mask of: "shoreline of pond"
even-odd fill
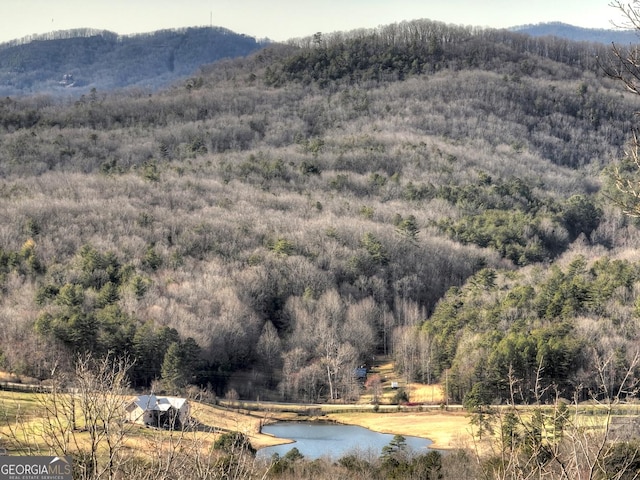
[[[325,457],[340,458],[356,451],[368,451],[381,455],[385,447],[391,443],[398,435],[378,432],[359,425],[350,425],[332,421],[321,421],[279,421],[265,425],[265,429],[272,430],[262,433],[287,442],[279,444],[267,446],[259,450],[258,456],[264,457],[276,454],[283,456],[292,448],[296,448],[303,456],[313,459]],[[401,435],[403,444],[413,451],[424,451],[436,450],[432,447],[433,441],[427,438]]]
[[[293,443],[291,439],[276,437],[262,431],[263,426],[277,422],[318,423],[358,426],[369,430],[378,433],[416,437],[431,441],[430,448],[437,450],[450,450],[467,446],[472,439],[470,432],[470,425],[468,416],[462,412],[445,412],[439,411],[407,412],[348,412],[334,413],[318,416],[302,416],[287,414],[279,415],[274,412],[269,412],[269,418],[263,416],[255,433],[269,438],[269,442],[262,442],[258,448]]]

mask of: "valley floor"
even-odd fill
[[[363,413],[351,413],[329,414],[329,418],[341,423],[361,426],[379,432],[427,438],[432,441],[432,448],[439,449],[452,449],[470,446],[472,441],[469,419],[465,412],[446,412],[442,411],[434,412],[427,412]]]

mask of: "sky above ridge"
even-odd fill
[[[193,26],[219,26],[260,39],[267,38],[278,41],[309,36],[316,32],[326,33],[364,28],[372,28],[397,22],[424,18],[451,24],[499,28],[556,21],[589,28],[612,28],[612,23],[623,24],[620,11],[610,6],[610,0],[330,0],[77,0],[0,0],[0,43],[30,35],[77,28],[91,28],[111,31],[122,35]]]

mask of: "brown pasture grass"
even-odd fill
[[[364,411],[356,405],[327,405],[328,412],[318,417],[310,417],[294,410],[308,410],[308,405],[295,405],[283,404],[287,411],[279,411],[274,403],[270,405],[271,411],[251,411],[238,407],[234,408],[191,402],[191,413],[198,427],[185,432],[172,432],[150,428],[139,425],[129,425],[124,446],[135,455],[156,455],[159,450],[170,447],[178,442],[185,447],[198,450],[205,455],[211,455],[214,442],[219,435],[229,431],[238,431],[246,434],[255,449],[291,442],[261,432],[261,426],[272,421],[316,420],[361,426],[377,432],[427,438],[432,441],[432,448],[443,449],[471,448],[480,453],[487,452],[491,447],[491,437],[479,442],[474,440],[469,416],[463,411],[447,411],[434,409],[425,411],[391,411],[381,408],[380,412]],[[23,445],[28,444],[31,452],[47,452],[48,448],[42,436],[43,418],[43,409],[48,394],[0,391],[0,439],[14,439]],[[596,430],[602,428],[606,416],[598,415],[595,407],[581,406],[580,425]],[[88,433],[78,430],[74,434],[81,446],[89,441]],[[530,413],[523,408],[521,414],[525,422]],[[426,389],[425,395],[434,395],[438,392]],[[629,412],[634,414],[638,406],[632,405]],[[131,397],[122,397],[124,401]]]
[[[345,412],[329,414],[330,419],[340,423],[361,426],[378,432],[428,438],[433,442],[432,447],[438,449],[451,449],[469,446],[472,442],[471,427],[468,418],[464,412],[405,412],[379,413]]]
[[[346,411],[342,413],[333,413],[322,417],[340,423],[358,425],[379,432],[425,437],[432,440],[437,448],[452,448],[459,445],[459,440],[468,437],[468,420],[463,414],[443,412],[434,413],[430,412],[358,413]],[[261,433],[261,426],[272,421],[283,421],[300,419],[299,415],[293,412],[273,412],[265,411],[255,412],[239,409],[232,409],[192,402],[192,415],[199,425],[195,431],[186,433],[182,441],[192,442],[208,452],[218,436],[226,431],[239,431],[248,436],[253,446],[257,449],[278,444],[289,443],[287,439],[276,438],[270,435]],[[32,446],[43,450],[48,447],[38,435],[42,418],[43,394],[0,391],[0,434],[6,436],[12,435],[9,428],[9,422],[22,440],[37,444]],[[176,432],[168,432],[135,425],[127,432],[126,447],[139,453],[154,451],[158,443],[169,442],[176,436]],[[82,442],[85,432],[77,432],[78,439]]]
[[[406,388],[408,392],[409,400],[412,402],[428,404],[444,404],[445,399],[442,386],[438,384],[429,385],[414,383],[409,383]]]
[[[8,372],[0,370],[0,382],[20,383],[29,384],[36,384],[40,382],[37,379],[30,377],[18,375]]]
[[[436,448],[451,448],[470,437],[467,418],[463,415],[440,412],[429,412],[357,413],[349,411],[350,406],[345,406],[345,413],[334,413],[322,418],[342,423],[362,426],[380,432],[424,437],[432,440]],[[199,426],[186,437],[209,451],[218,435],[228,431],[239,431],[247,435],[255,449],[290,442],[261,432],[261,426],[272,421],[301,420],[294,405],[286,405],[286,411],[250,411],[240,408],[228,408],[191,401],[191,414]],[[0,434],[9,435],[8,422],[15,424],[18,417],[29,432],[29,441],[37,442],[38,425],[42,416],[41,411],[47,394],[0,391]],[[390,403],[397,391],[391,388],[391,381],[398,381],[408,394],[411,402],[438,404],[443,402],[442,388],[438,385],[404,384],[395,372],[392,363],[385,362],[376,368],[384,378],[382,403]],[[127,434],[126,447],[139,452],[152,451],[165,436],[168,441],[174,433],[159,431],[140,426],[133,426]],[[5,377],[0,373],[0,381],[14,381],[16,377]],[[360,403],[371,403],[365,393]],[[309,406],[299,405],[301,410],[307,410]],[[80,441],[85,433],[78,432]],[[124,402],[134,397],[124,397]],[[44,442],[37,447],[45,448]]]
[[[399,388],[402,388],[407,394],[410,402],[437,405],[444,403],[444,395],[442,386],[438,384],[407,383],[405,379],[396,372],[394,362],[385,359],[372,367],[370,373],[379,375],[381,379],[382,394],[378,401],[383,404],[389,404],[393,403],[397,390],[392,388],[392,382],[397,382]],[[359,403],[372,403],[372,393],[368,391],[361,396]]]
[[[261,426],[268,422],[282,420],[291,420],[297,417],[296,413],[251,412],[240,409],[236,410],[215,406],[197,403],[193,404],[191,412],[193,417],[203,426],[202,430],[207,431],[213,430],[222,433],[228,431],[238,431],[248,436],[255,449],[291,442],[285,439],[280,439],[267,434],[261,433]]]
[[[4,424],[6,419],[10,418],[15,420],[16,416],[29,416],[37,414],[38,410],[41,405],[36,394],[32,393],[26,393],[0,390],[0,421]]]
[[[192,442],[208,452],[218,436],[228,431],[238,431],[247,435],[255,449],[290,442],[285,439],[279,439],[261,432],[261,426],[267,422],[278,420],[292,420],[297,414],[261,412],[256,413],[240,410],[234,410],[191,401],[191,415],[197,423],[197,428],[183,435],[179,441]],[[41,434],[44,415],[43,409],[47,399],[47,393],[31,393],[0,391],[0,436],[7,438],[15,437],[21,443],[31,444],[31,448],[44,451],[48,448]],[[177,438],[178,433],[148,428],[132,424],[127,433],[126,447],[139,452],[153,451],[159,443],[169,443]],[[88,434],[78,430],[75,434],[79,442],[83,443]],[[122,398],[124,402],[133,397],[127,396]]]

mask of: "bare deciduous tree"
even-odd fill
[[[612,420],[616,412],[628,398],[634,397],[638,389],[638,379],[635,375],[640,359],[637,353],[630,357],[628,367],[624,371],[620,381],[612,383],[610,364],[616,360],[613,354],[602,357],[594,355],[594,366],[598,376],[598,390],[591,392],[592,401],[590,405],[581,405],[576,397],[571,407],[556,394],[554,405],[515,406],[520,381],[510,374],[508,380],[512,397],[508,407],[495,410],[493,421],[499,429],[498,441],[491,446],[499,448],[491,453],[500,461],[486,464],[488,478],[521,480],[535,478],[594,480],[602,478],[636,478],[637,473],[629,470],[637,453],[621,462],[614,458],[617,445],[629,432],[614,433]],[[545,392],[537,391],[536,398],[540,401]],[[612,472],[611,461],[616,462]],[[615,383],[615,390],[609,387]],[[541,376],[541,368],[536,375]]]
[[[622,164],[613,168],[612,175],[617,190],[622,194],[613,198],[616,203],[620,206],[627,215],[635,217],[640,216],[640,182],[637,177],[638,170],[640,170],[640,134],[638,128],[633,129],[625,155],[625,160]],[[610,56],[601,65],[608,76],[622,84],[627,91],[635,95],[640,95],[640,49],[637,45],[623,46],[613,44]],[[640,31],[640,2],[634,1],[629,3],[615,0],[609,4],[622,14],[625,28]]]
[[[50,390],[37,395],[38,406],[42,414],[37,424],[23,420],[12,424],[11,434],[12,448],[27,452],[45,445],[49,452],[59,455],[69,455],[75,458],[74,471],[82,479],[115,478],[118,471],[131,459],[124,446],[127,433],[131,430],[131,424],[126,423],[126,395],[129,384],[127,375],[133,364],[128,359],[117,359],[109,355],[100,360],[88,354],[77,358],[73,375],[54,372]]]

